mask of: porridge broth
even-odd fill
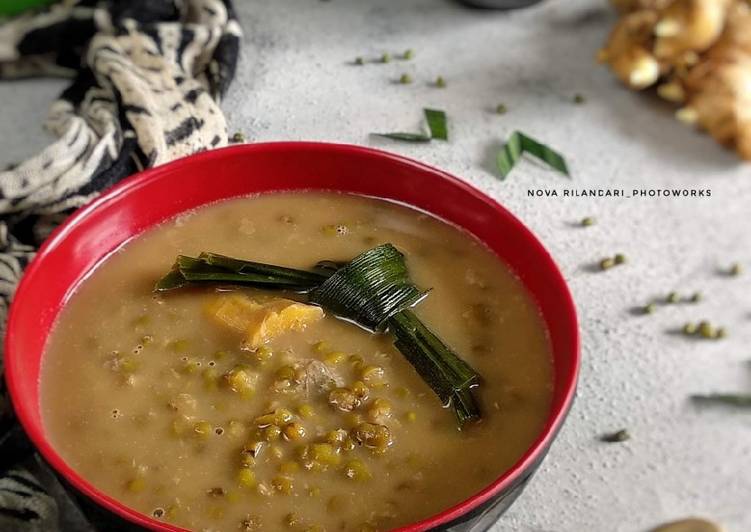
[[[224,201],[181,216],[139,236],[105,261],[73,294],[60,316],[46,348],[42,374],[42,413],[50,440],[68,464],[98,489],[143,513],[191,530],[249,530],[350,531],[386,530],[425,518],[462,501],[487,485],[517,460],[539,434],[548,415],[552,392],[551,349],[542,316],[518,279],[486,247],[461,230],[410,208],[376,199],[332,193],[301,192],[272,194]],[[328,314],[302,331],[283,333],[255,352],[241,349],[242,335],[221,326],[206,313],[217,298],[235,297],[263,301],[280,296],[251,289],[220,293],[211,288],[193,288],[155,295],[152,286],[171,266],[176,256],[210,251],[244,259],[306,269],[323,259],[346,261],[365,250],[389,241],[403,252],[415,284],[433,290],[414,312],[484,377],[476,395],[483,414],[482,422],[458,432],[455,418],[395,348],[389,334],[375,335]],[[328,390],[299,385],[301,365],[331,373],[346,390],[365,384],[367,395],[356,408],[346,412],[332,406]],[[365,422],[387,427],[393,444],[381,450],[352,444],[351,431]],[[257,418],[275,412],[277,424],[260,423]],[[239,370],[245,380],[235,386]]]

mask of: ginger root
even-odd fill
[[[727,11],[732,0],[676,0],[659,12],[659,19],[654,28],[655,41],[653,50],[655,55],[659,60],[671,62],[679,61],[684,53],[700,53],[705,51],[715,43],[724,29]]]
[[[600,62],[607,63],[619,79],[632,90],[642,90],[655,86],[658,96],[680,106],[675,115],[682,121],[704,129],[721,144],[734,148],[745,159],[751,160],[751,8],[747,0],[612,0],[622,15],[598,55]]]
[[[639,90],[652,86],[660,77],[660,66],[658,60],[651,51],[653,36],[653,30],[658,19],[656,10],[640,10],[625,15],[612,31],[606,47],[600,50],[598,57],[599,61],[608,63],[613,71],[626,85],[635,90]]]
[[[644,9],[662,9],[671,3],[674,0],[612,0],[612,3],[617,10],[622,13],[627,13]]]

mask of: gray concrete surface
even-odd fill
[[[573,411],[543,466],[512,510],[496,526],[493,531],[624,532],[647,530],[661,521],[688,515],[708,515],[736,532],[751,531],[751,413],[721,408],[697,409],[686,400],[690,393],[720,390],[751,392],[751,165],[740,163],[734,155],[674,120],[668,107],[647,96],[626,93],[593,58],[615,17],[602,0],[550,0],[535,8],[510,14],[466,10],[447,0],[274,0],[237,0],[246,36],[242,65],[224,106],[233,130],[243,130],[251,141],[302,139],[364,144],[397,152],[452,172],[493,196],[524,220],[550,249],[568,279],[579,308],[583,338],[583,362],[579,392]],[[50,81],[0,83],[0,163],[11,162],[34,152],[50,140],[40,128],[49,101],[64,85]],[[568,156],[573,175],[570,181],[527,161],[505,182],[498,181],[492,164],[494,152],[515,128],[543,139]],[[416,129],[424,106],[443,108],[451,119],[451,142],[411,145],[371,139],[368,132]],[[711,198],[570,198],[560,196],[571,187],[633,189],[666,188],[711,189]],[[671,290],[702,291],[707,296],[702,304],[665,307],[648,317],[632,315],[629,310]],[[694,342],[669,332],[687,321],[706,318],[728,327],[729,337],[722,342]],[[413,61],[356,67],[348,64],[355,56],[378,57],[384,52],[398,53],[409,47],[416,52]],[[628,254],[628,264],[604,273],[590,272],[589,265],[618,251]],[[634,438],[625,444],[598,443],[598,434],[627,426]],[[735,261],[745,263],[747,274],[734,280],[718,275],[717,269]],[[585,230],[572,225],[584,216],[596,216],[598,224]],[[530,198],[528,190],[557,190],[559,197]],[[393,83],[405,71],[416,80],[411,86]],[[449,85],[441,90],[428,85],[439,74]],[[510,109],[504,117],[490,112],[501,101]],[[587,97],[583,106],[571,103],[575,92]]]

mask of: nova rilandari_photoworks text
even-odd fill
[[[604,197],[623,198],[689,198],[708,198],[712,196],[712,190],[708,188],[704,189],[684,188],[635,188],[630,190],[617,188],[577,188],[549,189],[536,188],[527,190],[527,197],[569,197],[574,198],[587,197],[600,198]]]

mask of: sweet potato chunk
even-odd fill
[[[207,312],[218,323],[245,335],[243,349],[254,350],[286,332],[291,331],[302,331],[309,325],[323,318],[325,312],[319,307],[305,304],[281,298],[264,302],[260,302],[241,294],[225,294],[218,296],[207,305]]]

